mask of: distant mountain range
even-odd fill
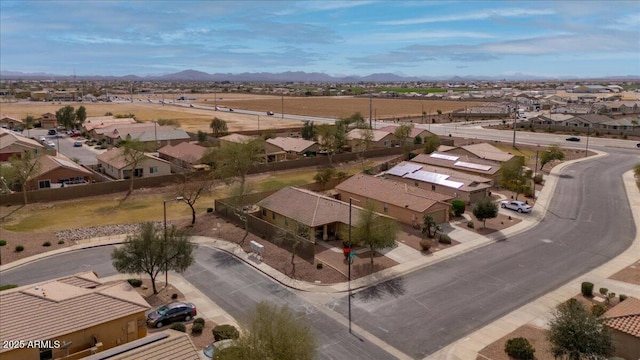
[[[210,74],[205,72],[190,69],[175,73],[160,75],[139,76],[135,75],[116,76],[86,75],[79,76],[52,74],[39,72],[35,73],[27,73],[12,71],[0,71],[0,80],[9,80],[79,80],[96,81],[100,80],[121,81],[177,81],[200,82],[267,82],[280,83],[285,82],[334,83],[383,82],[387,83],[400,82],[415,82],[419,81],[430,82],[437,81],[454,82],[488,81],[528,81],[563,80],[586,80],[573,77],[562,77],[556,78],[531,75],[519,73],[502,76],[474,76],[470,75],[462,76],[402,76],[391,73],[377,73],[364,76],[332,76],[327,74],[315,72],[310,73],[298,71],[293,72],[273,73],[264,72],[256,73],[241,73],[237,74],[225,73]],[[635,81],[640,80],[640,76],[636,75],[589,78],[589,80],[597,80]]]

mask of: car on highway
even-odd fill
[[[52,147],[50,148],[55,148],[55,143],[51,141],[49,141],[48,143],[47,141],[47,146]]]
[[[80,141],[75,141],[73,145],[75,147],[82,147],[83,145],[84,144]]]
[[[274,114],[275,113],[271,111],[267,111],[267,115],[269,116],[273,116]]]
[[[516,211],[522,213],[527,213],[531,212],[532,208],[531,206],[521,201],[512,201],[506,200],[501,202],[501,207],[504,208]]]
[[[637,143],[636,145],[639,149],[640,147],[640,143]]]
[[[195,106],[192,104],[190,104],[190,107],[193,108]]]
[[[197,310],[195,305],[191,303],[181,302],[174,302],[162,306],[147,315],[147,325],[151,327],[161,328],[163,326],[170,323],[180,321],[189,321],[197,315]]]
[[[570,137],[565,139],[567,140],[565,141],[578,142],[580,141],[580,138],[578,137]]]
[[[229,108],[229,112],[233,112],[234,110],[235,109]]]

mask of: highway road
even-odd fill
[[[609,156],[570,165],[563,171],[545,217],[539,225],[529,231],[358,292],[353,300],[353,315],[354,323],[413,358],[422,358],[603,263],[619,254],[629,246],[636,232],[620,176],[640,160],[640,153],[631,141],[604,139],[594,139],[593,147],[611,152]],[[324,314],[328,310],[346,317],[346,297],[329,300],[327,296],[308,294],[301,295],[287,289],[233,259],[209,249],[198,250],[196,262],[185,275],[186,279],[215,301],[231,315],[238,318],[257,301],[268,300],[287,304],[299,311],[303,310],[320,337],[320,358],[386,358],[391,356],[373,345],[348,336],[345,328]],[[88,270],[96,270],[101,277],[115,274],[109,259],[110,247],[78,251],[49,258],[1,273],[0,283],[25,284]],[[471,136],[507,141],[511,140],[512,133],[466,126],[452,129]],[[562,142],[564,138],[557,135],[531,133],[531,143],[545,144]],[[450,126],[431,126],[432,131],[442,133],[452,130]]]

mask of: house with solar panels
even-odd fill
[[[412,158],[412,162],[434,166],[458,171],[467,174],[474,175],[491,179],[491,184],[494,185],[498,183],[501,165],[499,162],[470,156],[438,152],[428,154],[420,154]]]
[[[407,184],[414,187],[431,191],[450,196],[454,199],[461,200],[469,204],[474,203],[488,196],[489,190],[491,187],[492,179],[447,168],[412,162],[402,162],[385,172],[383,176],[384,178]]]

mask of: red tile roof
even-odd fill
[[[612,308],[603,315],[606,325],[616,330],[626,333],[635,337],[640,338],[640,299],[629,297]]]

